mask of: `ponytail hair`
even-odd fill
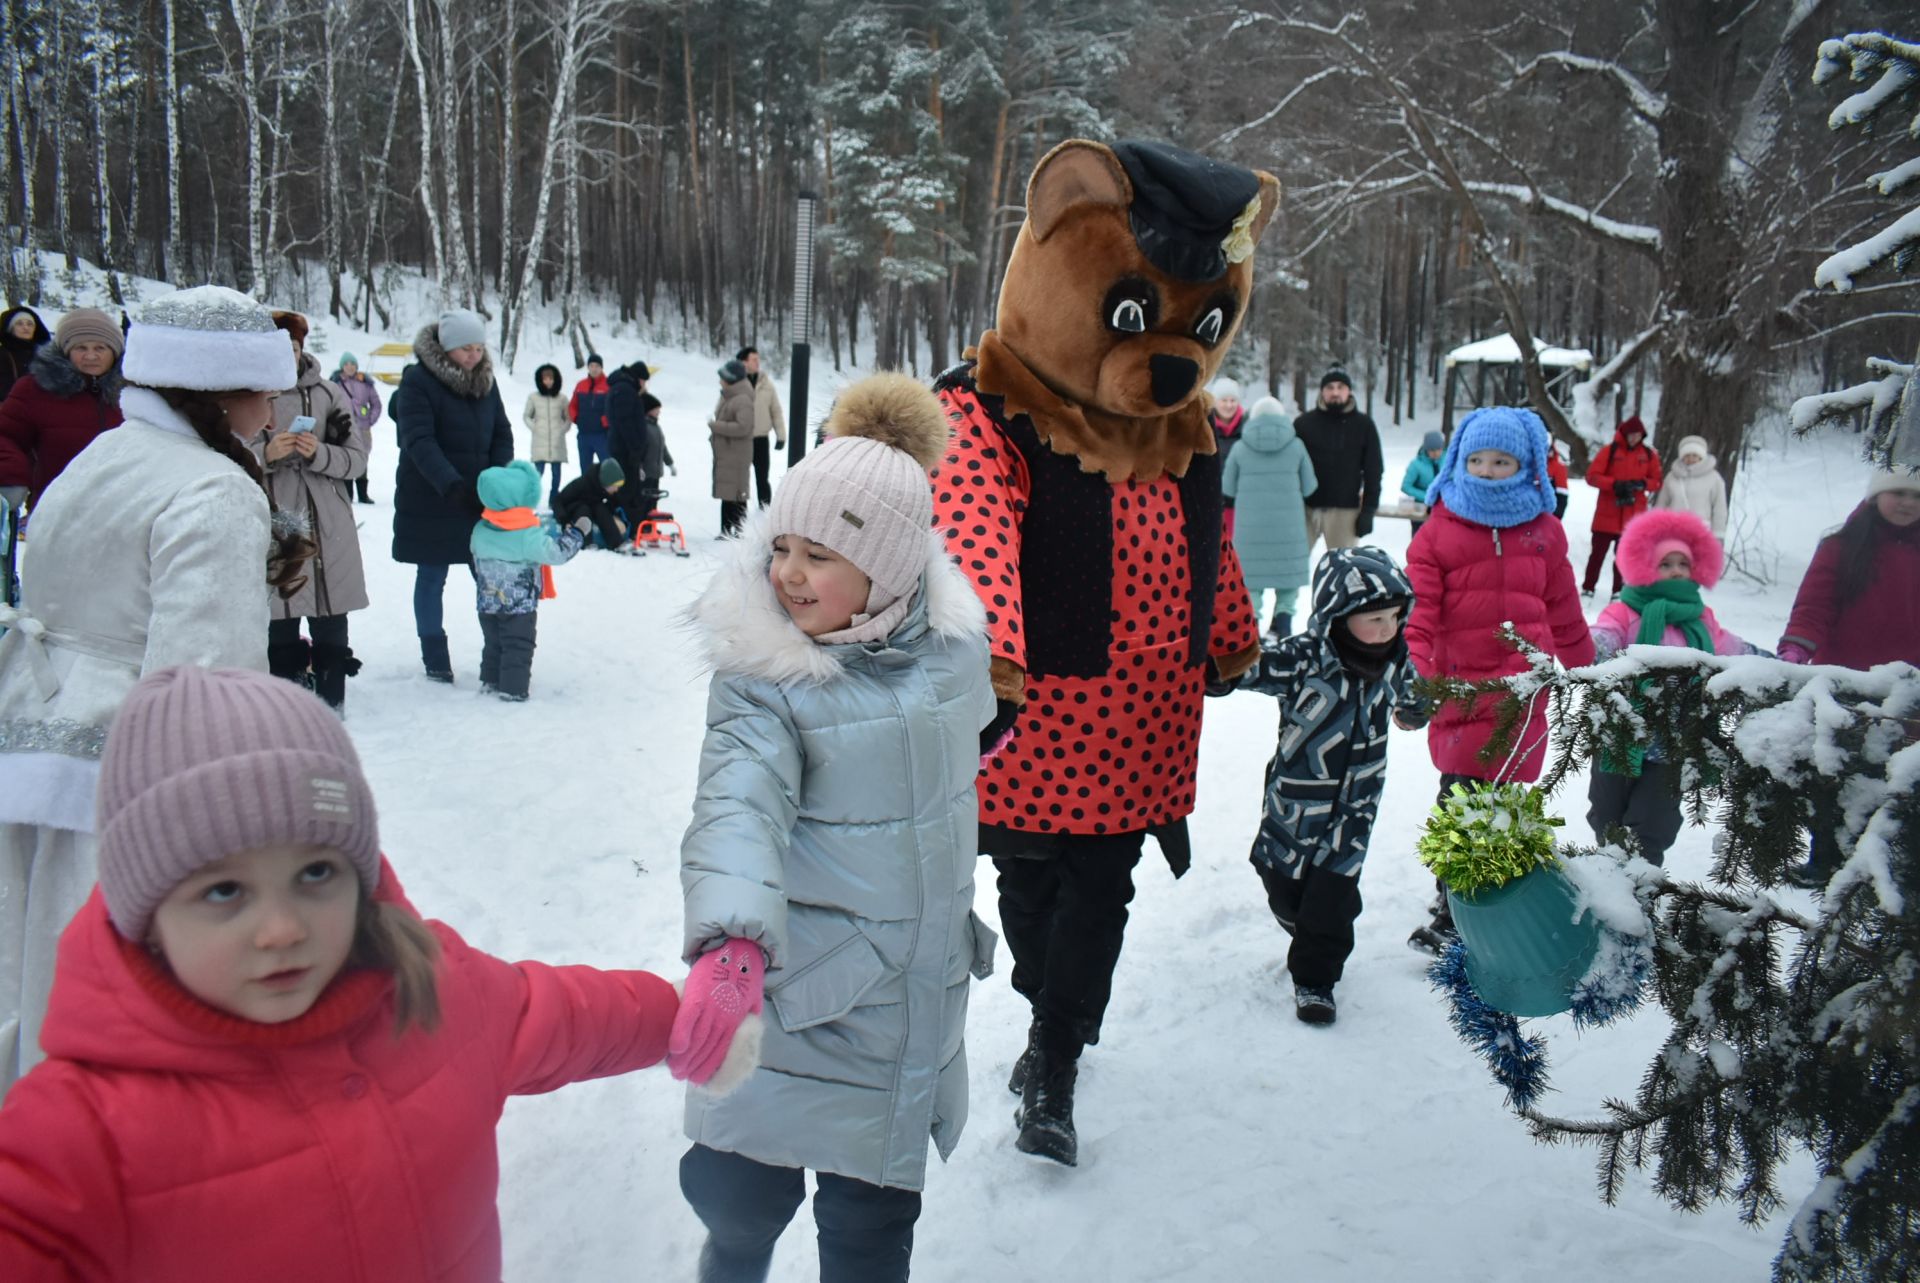
[[[362,899],[349,961],[353,965],[391,973],[394,978],[395,1037],[404,1035],[411,1026],[429,1034],[439,1026],[441,1013],[436,974],[440,953],[438,941],[427,926],[409,910],[393,902]]]
[[[1867,590],[1878,568],[1874,563],[1879,541],[1881,521],[1873,504],[1869,501],[1857,508],[1841,527],[1826,537],[1838,542],[1840,546],[1837,605],[1843,609]]]
[[[152,388],[186,420],[205,444],[228,458],[262,488],[273,508],[263,470],[251,451],[233,435],[215,392],[172,388]],[[315,554],[318,548],[306,532],[276,519],[273,525],[266,569],[267,582],[283,600],[293,597],[308,581],[303,567]]]

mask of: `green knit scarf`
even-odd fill
[[[1634,640],[1638,644],[1661,645],[1669,627],[1677,627],[1690,647],[1710,653],[1715,649],[1704,619],[1704,608],[1698,584],[1689,579],[1668,579],[1649,584],[1626,586],[1621,595],[1622,601],[1641,616],[1640,630]],[[1601,768],[1610,772],[1638,777],[1644,769],[1645,747],[1637,744],[1629,749],[1624,763],[1609,754],[1602,754]]]

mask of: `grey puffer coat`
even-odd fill
[[[307,567],[308,582],[292,597],[283,599],[273,593],[273,615],[276,619],[340,615],[368,607],[369,599],[350,483],[366,475],[370,445],[368,422],[356,415],[344,388],[323,377],[315,356],[303,352],[299,360],[297,385],[273,398],[273,425],[251,444],[266,471],[269,492],[276,510],[304,518],[318,549]],[[301,414],[313,417],[316,452],[310,460],[295,451],[267,464],[264,448]]]
[[[977,844],[975,783],[981,730],[993,716],[983,607],[932,534],[918,599],[885,643],[818,646],[789,621],[767,578],[770,535],[762,518],[749,525],[732,558],[691,610],[713,667],[694,816],[681,848],[688,960],[734,935],[759,942],[770,957],[761,1065],[736,1092],[717,1099],[697,1089],[689,1091],[685,1131],[698,1143],[772,1164],[828,1171],[874,1184],[917,1190],[924,1185],[928,1136],[949,1157],[967,1118],[967,1074],[963,1040],[969,976],[989,973],[996,937],[972,912]]]
[[[713,454],[713,499],[731,502],[744,502],[750,497],[756,405],[754,384],[743,378],[734,383],[724,385],[713,416],[709,421]]]

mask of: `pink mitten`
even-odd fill
[[[1785,641],[1780,644],[1777,652],[1779,659],[1794,664],[1803,665],[1811,662],[1812,654],[1808,649],[1796,641]]]
[[[708,952],[693,964],[669,1038],[667,1064],[672,1077],[704,1086],[718,1069],[744,1020],[764,1007],[765,956],[758,945],[742,938],[729,938],[719,947]]]

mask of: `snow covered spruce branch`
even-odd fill
[[[1597,758],[1652,744],[1677,776],[1694,820],[1721,825],[1708,885],[1680,882],[1644,862],[1571,854],[1563,864],[1590,882],[1625,877],[1651,931],[1651,991],[1672,1023],[1633,1097],[1607,1100],[1598,1119],[1563,1119],[1538,1108],[1545,1067],[1543,1044],[1497,1012],[1455,1009],[1455,1026],[1481,1050],[1537,1140],[1597,1143],[1599,1193],[1612,1202],[1629,1168],[1651,1168],[1654,1187],[1676,1207],[1692,1211],[1728,1199],[1753,1223],[1786,1206],[1776,1180],[1778,1165],[1795,1146],[1814,1154],[1822,1179],[1795,1212],[1774,1269],[1776,1279],[1840,1280],[1920,1277],[1920,1200],[1911,1174],[1920,1168],[1920,861],[1920,670],[1893,663],[1868,672],[1795,666],[1757,656],[1717,657],[1682,648],[1632,646],[1601,665],[1567,671],[1510,635],[1529,660],[1526,672],[1493,682],[1427,684],[1437,698],[1504,701],[1489,760],[1509,752],[1526,702],[1550,691],[1557,741],[1544,785],[1550,791]],[[1834,851],[1833,871],[1811,915],[1783,905],[1773,890],[1803,854],[1804,832]]]

